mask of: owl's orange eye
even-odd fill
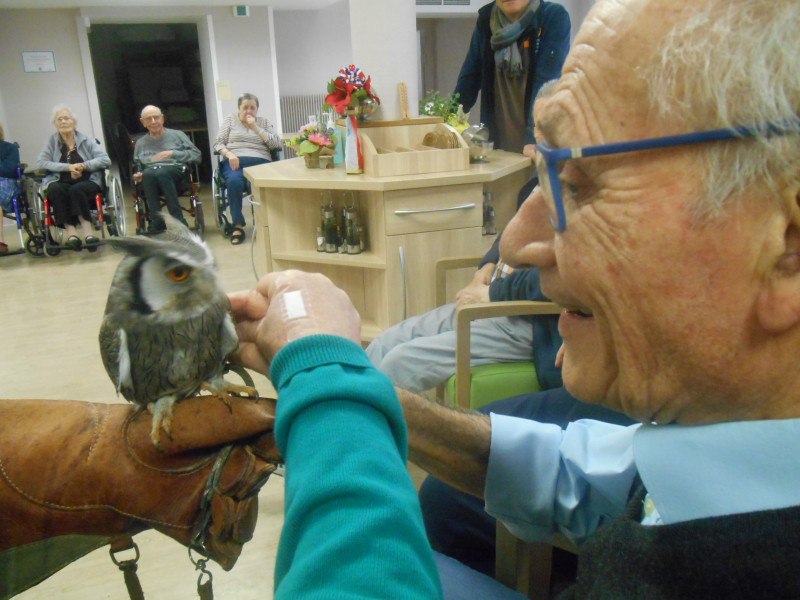
[[[181,265],[172,268],[167,271],[167,276],[172,280],[178,282],[183,281],[188,278],[192,270],[191,268],[186,266]]]

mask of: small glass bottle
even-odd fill
[[[354,206],[347,208],[346,219],[346,238],[347,254],[359,254],[361,251],[361,245],[359,235],[359,230],[358,209]]]
[[[338,251],[338,225],[336,217],[336,212],[330,192],[323,192],[323,203],[321,207],[321,230],[324,241],[324,251],[330,253],[334,253]]]
[[[316,246],[317,252],[325,252],[325,238],[322,225],[316,227],[317,235],[316,239],[317,243]]]

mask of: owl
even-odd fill
[[[101,356],[105,367],[119,394],[153,415],[151,437],[157,448],[160,428],[170,435],[173,407],[175,403],[196,393],[203,387],[224,398],[229,391],[255,396],[255,390],[227,383],[222,378],[226,360],[238,348],[238,338],[232,318],[229,299],[222,289],[211,251],[203,241],[177,220],[165,216],[167,231],[152,237],[110,238],[110,244],[126,253],[113,278],[99,335]]]

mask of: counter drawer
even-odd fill
[[[385,192],[385,223],[387,235],[396,235],[474,227],[480,227],[482,223],[482,206],[483,200],[482,183],[434,187],[423,190],[399,190]]]

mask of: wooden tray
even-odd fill
[[[378,144],[374,142],[369,132],[359,131],[364,162],[364,174],[376,177],[381,177],[465,170],[469,170],[469,148],[466,142],[455,129],[445,123],[436,123],[422,130],[418,129],[402,143],[387,143],[387,139]],[[455,146],[437,148],[423,143],[426,139],[442,146]]]

